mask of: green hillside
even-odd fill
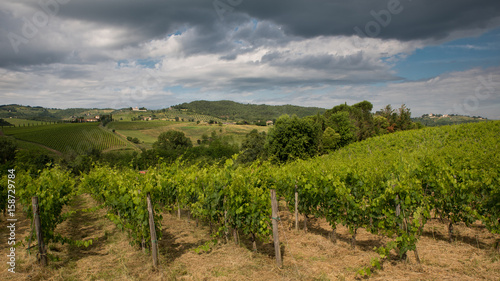
[[[24,119],[42,121],[53,121],[68,120],[72,118],[72,116],[79,117],[93,117],[97,115],[108,114],[115,110],[109,109],[100,109],[78,108],[63,109],[47,108],[36,106],[8,105],[0,105],[0,118],[4,118],[7,121],[11,120],[15,118],[20,119]]]
[[[216,117],[226,120],[244,120],[254,122],[260,120],[273,120],[284,114],[294,115],[295,114],[299,117],[311,116],[317,114],[318,112],[322,114],[327,110],[323,108],[311,107],[303,107],[291,105],[282,105],[278,106],[249,104],[243,104],[227,100],[219,101],[206,101],[202,100],[173,106],[173,108]]]
[[[323,113],[327,110],[322,108],[287,105],[273,106],[269,105],[243,104],[227,100],[225,101],[196,101],[189,103],[184,103],[167,109],[135,111],[131,108],[115,109],[75,108],[64,109],[48,108],[37,106],[26,106],[13,104],[0,106],[0,118],[7,120],[17,119],[43,121],[45,122],[52,121],[69,120],[79,117],[93,117],[97,115],[112,114],[115,120],[124,121],[129,121],[142,120],[149,117],[158,120],[175,121],[175,119],[182,121],[198,121],[207,123],[212,120],[216,122],[239,121],[243,120],[253,122],[260,120],[273,120],[284,114],[294,115],[295,114],[300,117],[310,116],[318,113]]]
[[[85,153],[94,148],[101,151],[111,149],[125,148],[128,144],[113,134],[100,127],[98,123],[83,123],[81,124],[73,123],[67,124],[59,124],[38,126],[22,127],[7,127],[3,129],[4,134],[12,136],[17,139],[37,143],[64,153],[74,152],[78,154]]]
[[[176,130],[184,132],[186,136],[190,138],[192,142],[196,145],[198,139],[201,139],[204,134],[209,135],[214,131],[218,134],[232,137],[234,142],[240,145],[247,134],[254,129],[261,131],[268,132],[269,126],[241,125],[226,124],[220,125],[198,124],[195,122],[155,121],[116,121],[110,122],[107,126],[107,128],[115,130],[117,134],[122,135],[124,138],[129,137],[136,138],[142,143],[137,147],[149,149],[152,148],[152,144],[157,141],[157,139],[160,134],[169,130]]]

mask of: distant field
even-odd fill
[[[159,127],[168,126],[177,123],[173,121],[159,121],[155,120],[153,121],[114,121],[109,123],[106,127],[110,129],[121,130],[142,130]]]
[[[192,141],[195,146],[198,139],[201,139],[203,134],[210,135],[214,131],[219,135],[223,135],[232,137],[234,142],[240,145],[244,139],[246,134],[254,129],[267,132],[269,127],[249,125],[219,125],[197,124],[193,122],[157,121],[115,121],[108,124],[106,130],[100,127],[96,123],[74,124],[61,124],[41,125],[44,122],[40,122],[28,120],[16,119],[20,125],[24,121],[28,121],[39,125],[35,126],[8,127],[4,127],[4,134],[12,136],[19,140],[41,144],[63,153],[74,151],[78,153],[83,153],[92,148],[96,148],[100,150],[121,149],[134,147],[150,149],[161,133],[172,129],[184,132]],[[142,144],[134,145],[128,143],[116,135],[107,130],[114,130],[125,138],[127,137],[138,138]]]
[[[163,132],[172,129],[178,130],[184,132],[186,136],[190,138],[195,146],[197,140],[201,138],[203,134],[210,135],[214,131],[219,135],[223,135],[233,137],[234,142],[240,145],[245,137],[245,135],[254,129],[267,132],[270,128],[268,127],[249,125],[221,125],[223,126],[215,125],[198,125],[192,122],[183,122],[181,123],[176,123],[171,126],[155,128],[141,131],[146,135],[156,138]]]
[[[50,123],[48,122],[37,121],[24,119],[12,118],[5,118],[4,120],[7,122],[16,126],[28,126],[28,123],[30,127],[31,126],[35,125],[36,126],[41,125],[45,125]],[[51,123],[54,124],[54,122]]]
[[[153,144],[161,133],[172,129],[184,132],[186,136],[190,138],[195,146],[198,139],[201,139],[202,135],[205,134],[209,135],[214,131],[219,135],[225,135],[233,137],[234,143],[241,144],[247,133],[254,129],[267,132],[269,127],[249,125],[224,125],[220,126],[215,124],[211,125],[205,124],[197,124],[193,122],[156,121],[116,121],[108,124],[107,127],[126,137],[138,138],[143,144],[137,145],[140,147],[151,148]]]
[[[112,133],[101,128],[95,123],[85,123],[83,124],[60,124],[41,126],[19,127],[14,128],[10,127],[4,129],[4,134],[13,136],[17,139],[41,144],[63,153],[74,152],[81,154],[93,148],[100,150],[107,150],[117,148],[123,148],[127,147],[127,143],[123,141]]]
[[[166,110],[165,112],[147,111],[139,111],[121,110],[113,112],[113,117],[115,121],[121,122],[132,121],[132,118],[138,118],[139,116],[148,117],[152,117],[156,119],[173,120],[177,117],[182,121],[183,118],[186,123],[189,119],[194,119],[194,121],[207,122],[207,123],[211,120],[222,123],[223,121],[222,119],[215,117],[196,113],[192,112],[188,112],[180,110]]]

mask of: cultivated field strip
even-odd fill
[[[41,144],[63,153],[74,152],[78,154],[85,153],[93,149],[104,150],[114,148],[119,148],[126,147],[126,143],[111,133],[99,127],[98,123],[90,123],[78,124],[73,123],[69,124],[61,124],[38,126],[8,128],[4,128],[4,134],[13,136],[17,139]]]

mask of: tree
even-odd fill
[[[228,136],[221,136],[223,135],[218,136],[214,130],[211,135],[211,140],[208,145],[208,156],[215,160],[219,160],[231,158],[232,154],[233,155],[239,152],[239,148],[237,144],[233,144],[232,139]]]
[[[155,163],[155,158],[162,158],[167,161],[173,161],[183,154],[187,149],[192,147],[192,142],[183,132],[174,130],[170,130],[160,134],[157,141],[153,145],[153,150],[146,154],[143,152],[144,159],[144,163]]]
[[[273,128],[269,131],[269,135],[266,144],[266,149],[270,157],[282,162],[300,158],[302,159],[314,156],[318,153],[318,148],[320,132],[320,126],[307,119],[301,119],[294,115],[291,117],[288,115],[282,115],[277,119]]]
[[[266,133],[264,132],[259,133],[257,129],[253,129],[252,131],[248,133],[242,143],[242,147],[241,148],[242,152],[238,158],[238,162],[243,163],[247,163],[255,161],[259,157],[263,155],[265,151],[264,147],[266,139]]]
[[[384,134],[388,132],[388,130],[387,130],[390,124],[389,123],[386,117],[380,115],[376,115],[374,118],[375,133],[376,135],[380,135]]]
[[[398,116],[396,120],[397,129],[400,130],[407,130],[415,128],[412,121],[411,120],[411,115],[410,111],[406,106],[404,103],[399,109],[398,112]]]
[[[17,146],[14,142],[6,137],[0,137],[0,164],[4,164],[9,163],[15,159]]]
[[[322,138],[322,146],[323,150],[328,151],[332,151],[338,148],[339,148],[339,143],[341,138],[340,134],[336,133],[335,130],[330,127],[327,127],[323,133]]]
[[[172,150],[183,150],[192,147],[192,143],[190,139],[185,136],[184,132],[173,130],[169,130],[169,131],[161,133],[158,138],[158,141],[153,144],[153,148],[157,149]]]
[[[14,125],[8,122],[1,118],[0,119],[0,126],[14,126]]]
[[[411,120],[411,114],[409,110],[404,103],[398,110],[392,109],[391,105],[388,105],[384,108],[379,111],[377,111],[376,115],[382,116],[388,121],[389,125],[387,128],[387,132],[392,132],[397,131],[415,129],[420,127]]]
[[[355,123],[350,119],[349,112],[345,111],[338,111],[330,116],[328,120],[327,119],[327,124],[336,132],[340,135],[340,138],[337,145],[338,147],[342,147],[347,145],[355,141],[355,134],[356,128],[353,123]]]

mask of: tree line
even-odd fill
[[[300,118],[295,115],[283,115],[278,118],[268,134],[255,129],[247,134],[240,147],[233,142],[231,137],[219,135],[214,130],[210,136],[204,134],[195,147],[192,142],[182,131],[171,130],[161,134],[152,149],[143,151],[136,164],[144,169],[161,161],[173,162],[181,156],[185,160],[198,162],[209,163],[219,162],[239,153],[236,162],[242,164],[250,163],[258,159],[263,160],[270,160],[275,163],[283,163],[298,159],[305,159],[319,155],[326,154],[354,142],[393,132],[421,128],[420,124],[412,122],[410,110],[403,104],[399,109],[394,109],[389,105],[374,114],[372,112],[373,106],[369,101],[364,101],[351,106],[344,104],[336,106],[322,114]]]

